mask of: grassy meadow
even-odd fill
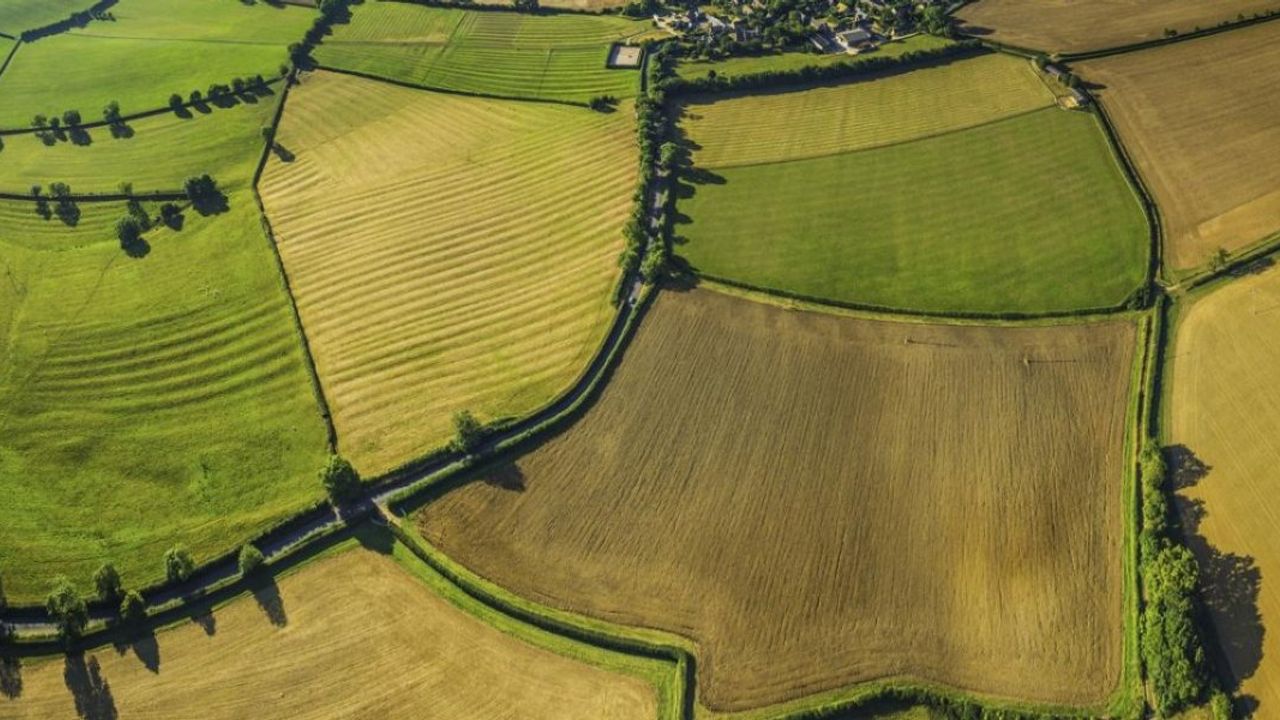
[[[833,301],[939,313],[1043,313],[1118,306],[1144,282],[1150,248],[1143,212],[1096,120],[1090,114],[1062,111],[1025,61],[994,54],[872,82],[826,86],[800,91],[693,100],[681,109],[680,125],[689,142],[694,169],[684,174],[677,202],[677,251],[694,269],[708,275]]]
[[[1218,652],[1229,687],[1259,703],[1254,717],[1269,717],[1280,709],[1280,636],[1272,629],[1280,617],[1280,592],[1271,580],[1280,574],[1280,482],[1273,470],[1280,461],[1280,442],[1273,431],[1280,416],[1280,397],[1270,370],[1280,359],[1280,337],[1275,320],[1280,316],[1280,270],[1270,269],[1203,292],[1182,310],[1175,334],[1168,379],[1168,441],[1175,447],[1170,456],[1187,470],[1175,474],[1180,488],[1180,505],[1190,544],[1200,563],[1204,587],[1202,595],[1219,644]]]
[[[229,84],[235,77],[278,77],[280,65],[287,60],[287,45],[300,40],[315,18],[314,11],[293,6],[281,10],[261,2],[253,5],[224,0],[183,0],[182,12],[175,12],[171,3],[154,0],[124,0],[112,9],[116,21],[97,21],[79,29],[23,45],[0,80],[0,128],[28,128],[34,115],[60,116],[65,110],[79,110],[86,121],[98,121],[106,104],[116,101],[125,115],[165,107],[174,92],[187,98],[194,89],[204,93],[212,83]]]
[[[0,695],[0,715],[14,720],[74,716],[80,707],[91,710],[80,717],[162,718],[185,717],[217,718],[284,717],[312,720],[361,717],[454,720],[526,719],[567,720],[653,720],[659,711],[653,681],[670,672],[661,662],[635,659],[555,637],[497,614],[461,593],[388,538],[365,533],[377,545],[348,547],[321,557],[224,606],[134,642],[64,658],[24,661],[21,693],[15,699]]]
[[[83,131],[88,143],[79,145],[69,137],[50,146],[32,133],[6,137],[0,156],[0,191],[26,194],[32,185],[67,182],[74,192],[116,192],[120,182],[132,182],[136,192],[181,190],[185,178],[209,172],[225,190],[249,189],[264,143],[261,130],[271,124],[279,97],[272,94],[226,108],[209,106],[203,111],[191,110],[185,118],[169,113],[128,122],[129,137],[114,137],[109,127],[101,127]]]
[[[677,632],[697,641],[700,703],[717,712],[752,709],[866,681],[906,676],[980,693],[1051,704],[1103,704],[1120,683],[1123,645],[1124,441],[1136,329],[1130,321],[1034,328],[902,324],[789,310],[704,290],[660,294],[600,398],[575,425],[535,449],[426,505],[417,516],[421,533],[462,565],[523,597],[610,621]]]
[[[1233,252],[1280,233],[1280,125],[1275,122],[1280,106],[1271,78],[1280,70],[1280,21],[1268,23],[1160,48],[1080,63],[1077,72],[1102,88],[1096,91],[1160,210],[1164,229],[1164,261],[1174,274],[1206,266],[1219,247]]]
[[[900,41],[886,43],[874,51],[852,56],[841,54],[817,54],[809,52],[785,52],[752,56],[737,56],[715,61],[683,58],[678,64],[677,75],[682,78],[692,80],[705,78],[713,71],[720,77],[729,77],[767,72],[789,71],[803,68],[842,64],[856,65],[873,58],[884,57],[897,57],[909,52],[939,48],[947,45],[951,42],[933,35],[919,34]]]
[[[291,93],[278,138],[291,160],[272,157],[260,185],[333,414],[342,452],[366,474],[382,472],[444,444],[452,436],[451,414],[468,408],[484,421],[527,414],[565,391],[589,363],[614,315],[609,293],[618,276],[616,259],[636,180],[636,156],[629,103],[609,115],[563,105],[481,99],[414,90],[345,75],[321,72],[308,75]]]
[[[609,70],[605,65],[612,42],[649,32],[649,23],[620,17],[570,14],[537,15],[438,8],[391,2],[367,3],[353,8],[353,21],[338,26],[314,53],[321,65],[369,74],[431,88],[502,97],[582,102],[603,94],[624,98],[636,95],[639,79],[638,70]]]
[[[25,31],[42,27],[55,23],[81,11],[86,10],[94,4],[94,0],[5,0],[0,5],[0,32],[16,37]]]
[[[1241,15],[1248,17],[1280,8],[1276,0],[1218,0],[1214,2],[1199,0],[1163,0],[1156,2],[1141,0],[1078,0],[1074,2],[1028,2],[1024,0],[980,0],[963,6],[956,14],[960,30],[984,39],[1051,53],[1075,53],[1116,47],[1163,38],[1169,29],[1184,33],[1236,20]]]
[[[228,213],[204,218],[188,209],[182,229],[147,232],[148,252],[141,258],[125,254],[110,228],[124,213],[123,204],[82,203],[80,222],[72,229],[57,219],[41,220],[29,202],[0,203],[0,470],[0,566],[11,603],[39,602],[57,575],[67,575],[87,591],[93,571],[104,561],[114,562],[132,587],[163,578],[162,554],[175,543],[185,543],[199,561],[226,551],[323,495],[314,474],[325,458],[327,440],[284,291],[250,194],[232,194]]]

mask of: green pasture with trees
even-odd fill
[[[183,0],[181,13],[155,0],[128,0],[110,10],[115,20],[95,20],[80,28],[22,45],[0,79],[0,129],[28,128],[37,113],[56,117],[68,110],[77,110],[89,121],[100,121],[102,108],[115,101],[125,116],[165,107],[172,92],[188,96],[193,91],[205,92],[214,83],[230,84],[234,78],[279,77],[281,65],[288,60],[288,45],[299,40],[315,20],[316,12],[303,7],[274,8],[265,3],[248,4],[215,0]],[[203,33],[196,32],[195,25],[208,29]]]
[[[324,497],[315,475],[327,458],[327,433],[314,396],[286,296],[251,194],[230,192],[227,211],[205,217],[181,201],[179,229],[155,222],[132,251],[123,251],[112,228],[130,212],[125,202],[82,202],[76,227],[36,215],[33,201],[0,201],[0,355],[0,512],[0,564],[11,603],[38,603],[62,574],[87,593],[101,564],[111,562],[124,587],[135,588],[166,578],[165,550],[184,545],[197,563],[233,549],[267,527]],[[160,215],[155,203],[142,206],[153,222]]]
[[[247,189],[264,144],[262,128],[270,125],[279,96],[256,97],[251,103],[242,99],[227,107],[208,105],[203,111],[191,110],[183,118],[171,113],[124,122],[122,128],[98,127],[67,130],[63,123],[59,130],[8,136],[0,156],[0,191],[25,194],[31,186],[62,182],[71,186],[73,193],[115,193],[121,182],[130,182],[137,192],[180,191],[187,177],[209,173],[226,189]]]
[[[391,2],[365,3],[353,8],[351,23],[335,25],[334,32],[314,53],[316,60],[324,66],[364,73],[426,87],[503,97],[543,99],[584,103],[597,96],[631,97],[637,93],[639,75],[637,70],[605,68],[612,43],[649,32],[649,23],[621,17],[572,14],[529,14],[495,11],[474,11]]]

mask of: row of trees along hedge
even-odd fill
[[[1200,614],[1197,597],[1199,584],[1197,564],[1191,552],[1175,535],[1169,499],[1168,471],[1158,443],[1148,440],[1142,451],[1140,468],[1142,487],[1142,528],[1139,545],[1144,604],[1140,625],[1141,655],[1156,707],[1161,716],[1168,716],[1204,700],[1210,688],[1204,649],[1196,622]],[[1215,706],[1223,702],[1215,698]]]
[[[646,243],[650,233],[650,222],[655,221],[658,228],[665,228],[665,211],[660,211],[651,219],[649,203],[655,191],[656,177],[656,165],[662,161],[664,147],[671,138],[670,118],[665,109],[665,92],[661,89],[663,82],[674,74],[675,56],[671,42],[651,45],[644,81],[647,91],[639,96],[636,102],[637,142],[640,152],[640,179],[633,198],[633,209],[623,230],[625,245],[618,261],[626,278],[638,272],[646,282],[652,282],[666,265],[668,251],[664,238],[660,236],[646,254]],[[620,302],[626,290],[625,284],[619,284],[615,303]]]
[[[946,58],[978,54],[986,51],[978,40],[968,39],[938,48],[914,50],[895,57],[882,56],[818,66],[814,65],[788,70],[772,70],[755,73],[727,76],[722,75],[692,79],[673,77],[662,80],[661,89],[669,93],[693,92],[714,93],[853,78],[886,71],[892,69],[937,61]]]
[[[291,61],[298,66],[306,66],[312,63],[310,53],[323,39],[330,31],[331,26],[337,22],[345,22],[349,20],[350,14],[349,6],[353,4],[360,4],[364,0],[319,0],[317,6],[320,12],[312,26],[307,32],[302,42],[290,44],[288,49]]]

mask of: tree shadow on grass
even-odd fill
[[[144,237],[140,237],[130,242],[121,242],[122,249],[128,257],[135,259],[140,259],[145,257],[150,253],[151,247],[148,241]]]
[[[1263,573],[1253,557],[1227,552],[1214,546],[1201,532],[1201,525],[1210,512],[1203,500],[1187,496],[1184,492],[1197,486],[1209,476],[1212,469],[1183,444],[1165,448],[1165,457],[1175,491],[1174,500],[1185,542],[1197,559],[1201,580],[1200,596],[1210,622],[1201,624],[1211,632],[1207,649],[1215,655],[1215,665],[1221,672],[1226,689],[1237,694],[1243,682],[1255,674],[1261,663],[1266,632],[1258,605]],[[1257,704],[1256,699],[1241,698],[1246,702]]]
[[[20,658],[7,656],[0,656],[0,694],[9,699],[16,699],[22,694],[23,686],[21,662]]]
[[[276,627],[285,627],[288,623],[288,615],[278,586],[273,577],[264,574],[263,576],[254,580],[250,587],[253,597],[271,624]]]
[[[65,656],[64,681],[74,700],[77,716],[86,720],[116,720],[118,714],[109,684],[101,675],[99,664],[95,656],[86,659],[82,651]]]

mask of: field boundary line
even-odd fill
[[[19,39],[6,36],[5,37],[14,41],[14,44],[3,60],[0,64],[0,77],[2,77],[4,72],[8,68],[22,43],[23,42]]]
[[[318,70],[343,74],[417,90],[475,98],[519,102],[534,102],[584,108],[589,108],[588,103],[575,101],[555,99],[543,97],[523,97],[491,94],[445,88],[377,75],[356,70],[341,68],[320,63],[316,63],[308,70]]]
[[[1094,95],[1090,93],[1095,116],[1130,187],[1136,194],[1147,222],[1149,234],[1148,267],[1146,273],[1148,287],[1152,289],[1157,279],[1163,275],[1164,234],[1162,217],[1158,205],[1149,190],[1137,166],[1115,127],[1103,103]]]
[[[137,192],[129,194],[115,193],[104,193],[72,194],[65,196],[68,200],[79,203],[84,202],[90,203],[101,202],[125,202],[133,200],[148,201],[173,201],[190,199],[185,191],[175,190],[171,191]],[[30,193],[16,193],[0,191],[0,200],[7,201],[21,201],[34,202],[41,200],[48,202],[55,202],[63,198],[51,195],[44,195],[36,196]]]
[[[288,98],[291,82],[285,82],[263,145],[263,149],[251,180],[251,185],[263,230],[273,253],[282,288],[288,298],[295,333],[300,343],[315,400],[326,427],[328,447],[331,453],[337,453],[338,440],[330,406],[317,370],[313,352],[297,306],[297,302],[287,270],[280,251],[278,242],[259,190],[260,180],[268,162],[270,154],[276,146],[275,140]]]
[[[1056,54],[1056,58],[1064,62],[1069,62],[1106,57],[1151,49],[1197,39],[1241,29],[1275,20],[1280,19],[1280,9],[1273,9],[1264,13],[1259,13],[1241,20],[1229,20],[1208,28],[1204,28],[1157,39],[1096,50]]]
[[[1116,305],[1100,307],[1035,313],[1007,312],[990,313],[961,311],[943,312],[932,312],[907,308],[899,308],[825,298],[753,284],[702,272],[690,267],[690,272],[697,277],[722,285],[784,299],[807,303],[815,306],[862,312],[889,317],[901,316],[944,323],[956,321],[973,321],[977,324],[982,322],[999,321],[1035,321],[1077,318],[1097,318],[1123,315],[1141,309],[1130,305],[1135,294],[1131,293],[1128,299]],[[1140,292],[1144,288],[1137,288],[1134,293]]]
[[[118,0],[99,0],[87,9],[75,12],[62,19],[46,25],[22,31],[18,38],[25,42],[33,42],[43,38],[65,33],[75,28],[88,26],[91,22],[97,19],[93,15],[107,10],[117,4]]]
[[[1047,110],[1055,110],[1062,111],[1055,103],[983,121],[976,124],[948,129],[925,134],[906,139],[865,146],[849,150],[841,150],[785,159],[733,164],[722,164],[699,166],[711,170],[745,168],[778,165],[799,161],[814,160],[854,154],[901,146],[962,133],[967,131],[979,129],[1018,119]]]
[[[1169,290],[1190,292],[1207,285],[1215,284],[1221,281],[1238,279],[1243,271],[1248,270],[1250,266],[1280,251],[1280,232],[1275,232],[1237,251],[1237,254],[1221,267],[1216,269],[1210,267],[1190,270],[1188,274],[1171,282]]]
[[[212,105],[218,110],[234,110],[243,105],[252,104],[238,98],[233,92],[232,96],[237,98],[236,104],[226,107],[221,107],[210,101],[207,97],[198,102],[186,100],[180,105],[168,105],[121,116],[118,122],[125,123],[134,120],[144,119],[175,112],[176,108],[192,109],[200,105]],[[0,128],[0,137],[48,132],[48,128],[25,127],[27,128]],[[105,120],[97,120],[83,123],[74,127],[87,130],[107,127],[116,123]],[[268,87],[278,84],[282,81],[282,76],[263,80]],[[194,116],[190,118],[178,118],[185,120],[195,120]],[[210,115],[215,111],[211,110]]]

